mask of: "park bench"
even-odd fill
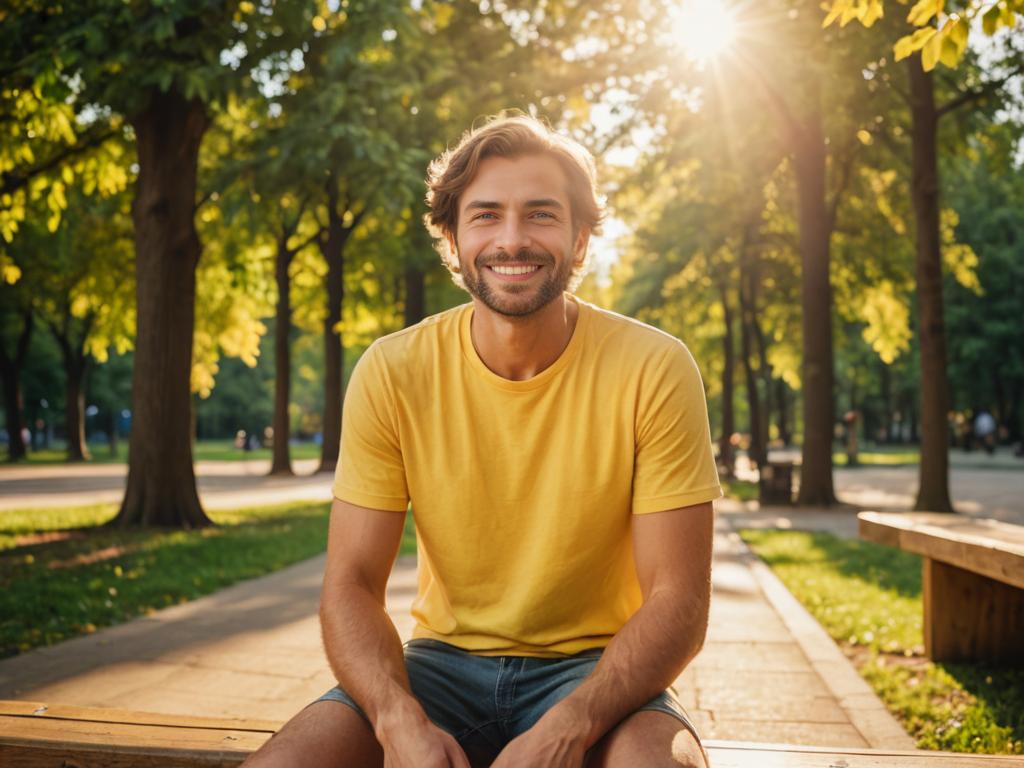
[[[281,723],[150,714],[117,710],[40,704],[32,702],[0,701],[0,766],[7,768],[191,768],[234,767],[274,733]],[[706,742],[712,768],[996,768],[1022,765],[1020,757],[980,756],[933,752],[866,749],[835,749],[781,745],[765,745],[710,740]]]
[[[994,520],[939,513],[893,513],[863,512],[858,515],[860,536],[866,540],[896,547],[923,556],[923,576],[922,581],[925,651],[929,658],[940,661],[1024,662],[1024,527]]]

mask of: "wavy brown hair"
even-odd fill
[[[428,171],[426,200],[429,210],[424,220],[445,265],[458,285],[463,286],[456,255],[452,251],[449,240],[454,240],[458,224],[458,212],[461,195],[474,179],[482,160],[491,157],[514,158],[531,155],[550,155],[559,162],[568,180],[573,232],[585,228],[593,234],[599,234],[604,212],[597,194],[595,165],[591,154],[576,141],[556,133],[546,124],[531,116],[505,113],[490,118],[483,124],[465,132],[456,146],[445,151],[430,164]],[[570,288],[574,289],[586,270],[586,257],[574,267]]]

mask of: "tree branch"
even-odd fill
[[[100,145],[117,134],[114,130],[107,129],[82,136],[81,140],[57,153],[52,157],[36,166],[20,172],[7,171],[0,174],[0,195],[13,193],[24,187],[35,177],[60,165],[72,157]]]
[[[1024,64],[1021,64],[1001,79],[986,82],[980,87],[961,92],[958,95],[936,109],[936,113],[939,118],[962,107],[978,101],[992,94],[1013,78],[1024,73]]]

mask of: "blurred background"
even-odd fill
[[[0,344],[4,399],[0,442],[10,462],[130,462],[122,523],[194,524],[203,515],[194,494],[193,460],[255,455],[272,458],[271,472],[287,475],[295,458],[314,458],[324,472],[336,462],[344,381],[370,341],[468,299],[450,281],[421,223],[426,165],[469,127],[501,109],[522,109],[577,137],[595,155],[610,214],[579,295],[679,336],[701,364],[722,474],[751,472],[773,460],[799,465],[801,503],[831,504],[834,464],[918,463],[918,508],[949,510],[949,451],[1019,456],[1024,424],[1024,152],[1021,147],[1024,4],[1017,2],[716,0],[511,1],[259,0],[236,2],[101,0],[52,4],[14,0],[0,11]],[[175,510],[153,511],[161,493]]]

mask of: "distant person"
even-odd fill
[[[585,264],[589,239],[601,220],[591,157],[582,147],[530,117],[498,118],[471,132],[430,166],[428,222],[446,265],[473,300],[373,343],[357,364],[347,389],[321,602],[324,648],[339,685],[295,716],[248,761],[247,766],[381,766],[581,768],[623,764],[648,768],[706,768],[697,732],[669,687],[703,644],[708,618],[714,501],[720,494],[701,378],[688,348],[670,335],[572,296]],[[418,533],[419,573],[413,639],[403,647],[384,607],[386,583],[399,546],[410,500]]]
[[[976,412],[973,424],[973,429],[974,435],[977,445],[985,450],[990,455],[994,453],[995,447],[996,423],[994,418],[987,409],[982,409]]]

